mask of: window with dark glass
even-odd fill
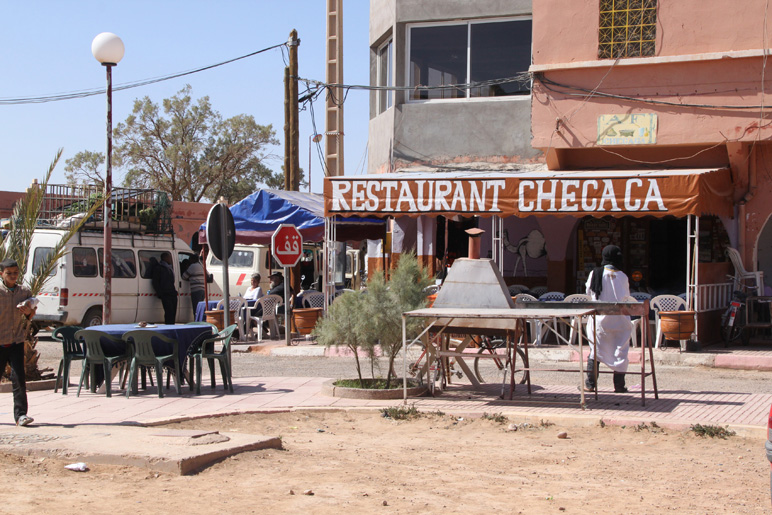
[[[254,253],[251,251],[234,251],[228,259],[228,267],[251,268],[254,262]],[[213,255],[209,264],[213,266],[222,266],[222,261],[214,256]]]
[[[656,26],[657,18],[657,0],[600,0],[598,57],[602,59],[651,56],[655,55]]]
[[[39,247],[34,250],[32,269],[33,274],[37,274],[43,263],[49,256],[53,253],[54,249],[50,247]],[[49,276],[55,275],[57,269],[53,268],[50,273],[49,271]]]
[[[97,277],[98,266],[97,255],[96,251],[92,248],[88,247],[73,247],[71,254],[71,260],[73,264],[73,273],[75,277]]]
[[[409,83],[410,87],[425,86],[436,89],[422,89],[412,91],[410,99],[415,100],[448,99],[529,94],[531,81],[523,77],[523,72],[527,72],[531,62],[531,50],[532,32],[530,19],[488,22],[477,22],[409,28],[410,56]],[[440,86],[459,85],[478,82],[484,83],[473,88],[457,87],[448,88]]]
[[[127,278],[132,278],[136,277],[136,263],[134,253],[131,249],[112,249],[111,253],[112,271],[112,277],[116,279]],[[104,259],[103,248],[98,249],[98,258],[100,275],[104,276]]]
[[[152,269],[160,262],[163,251],[155,251],[139,250],[138,255],[140,266],[140,277],[147,279],[152,279]]]

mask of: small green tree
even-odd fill
[[[414,253],[406,253],[401,256],[396,269],[392,271],[389,282],[385,281],[382,274],[377,274],[369,280],[366,294],[362,295],[362,300],[366,323],[363,329],[366,341],[379,343],[382,354],[388,358],[388,367],[386,388],[390,388],[392,378],[398,378],[393,365],[402,347],[402,313],[425,307],[426,303],[425,288],[432,283],[431,277],[418,261]],[[418,334],[423,324],[421,320],[414,318],[408,318],[406,327],[408,338]]]
[[[361,292],[345,292],[329,307],[327,315],[318,322],[312,333],[317,338],[319,342],[327,347],[333,346],[338,347],[343,346],[349,349],[354,355],[358,377],[361,385],[363,380],[358,350],[364,350],[372,362],[374,358],[374,350],[371,340],[367,340],[365,336],[365,328],[368,322],[363,308],[364,304],[361,299]]]

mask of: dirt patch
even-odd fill
[[[691,432],[672,432],[649,426],[625,427],[566,427],[551,424],[515,425],[500,417],[470,419],[438,414],[405,420],[393,420],[372,412],[324,412],[312,411],[208,418],[164,426],[169,428],[228,431],[280,435],[285,449],[251,452],[229,458],[194,476],[181,477],[126,467],[93,465],[88,473],[64,471],[64,461],[0,455],[0,479],[5,485],[0,512],[27,513],[74,511],[133,513],[157,511],[161,502],[163,511],[257,513],[342,513],[369,513],[377,510],[438,513],[660,513],[670,509],[682,513],[769,513],[769,467],[761,442],[734,436],[725,440],[697,437]]]

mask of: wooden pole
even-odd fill
[[[290,104],[290,68],[285,66],[284,73],[284,86],[285,96],[284,109],[285,113],[284,136],[284,189],[287,191],[291,190],[291,164],[290,122],[291,124],[290,115],[291,111]]]
[[[289,167],[290,173],[284,176],[289,178],[288,190],[299,191],[300,182],[299,137],[298,66],[298,49],[300,42],[297,36],[297,32],[294,28],[290,33],[288,42],[289,50],[289,64],[288,75],[284,75],[288,79],[289,111],[289,132],[288,136],[289,150]],[[290,272],[286,279],[297,294],[300,290],[301,279],[300,268],[300,263],[298,265],[289,269]],[[288,316],[286,325],[288,333],[291,326]]]

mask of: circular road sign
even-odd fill
[[[282,224],[277,228],[272,237],[272,254],[276,261],[283,267],[292,267],[296,265],[303,253],[302,244],[302,236],[294,225],[290,224]]]
[[[206,234],[207,242],[213,254],[222,261],[226,261],[231,255],[233,251],[235,243],[235,225],[233,217],[230,211],[225,204],[218,203],[213,206],[210,211],[207,218]],[[223,219],[224,217],[225,231],[222,230]]]

